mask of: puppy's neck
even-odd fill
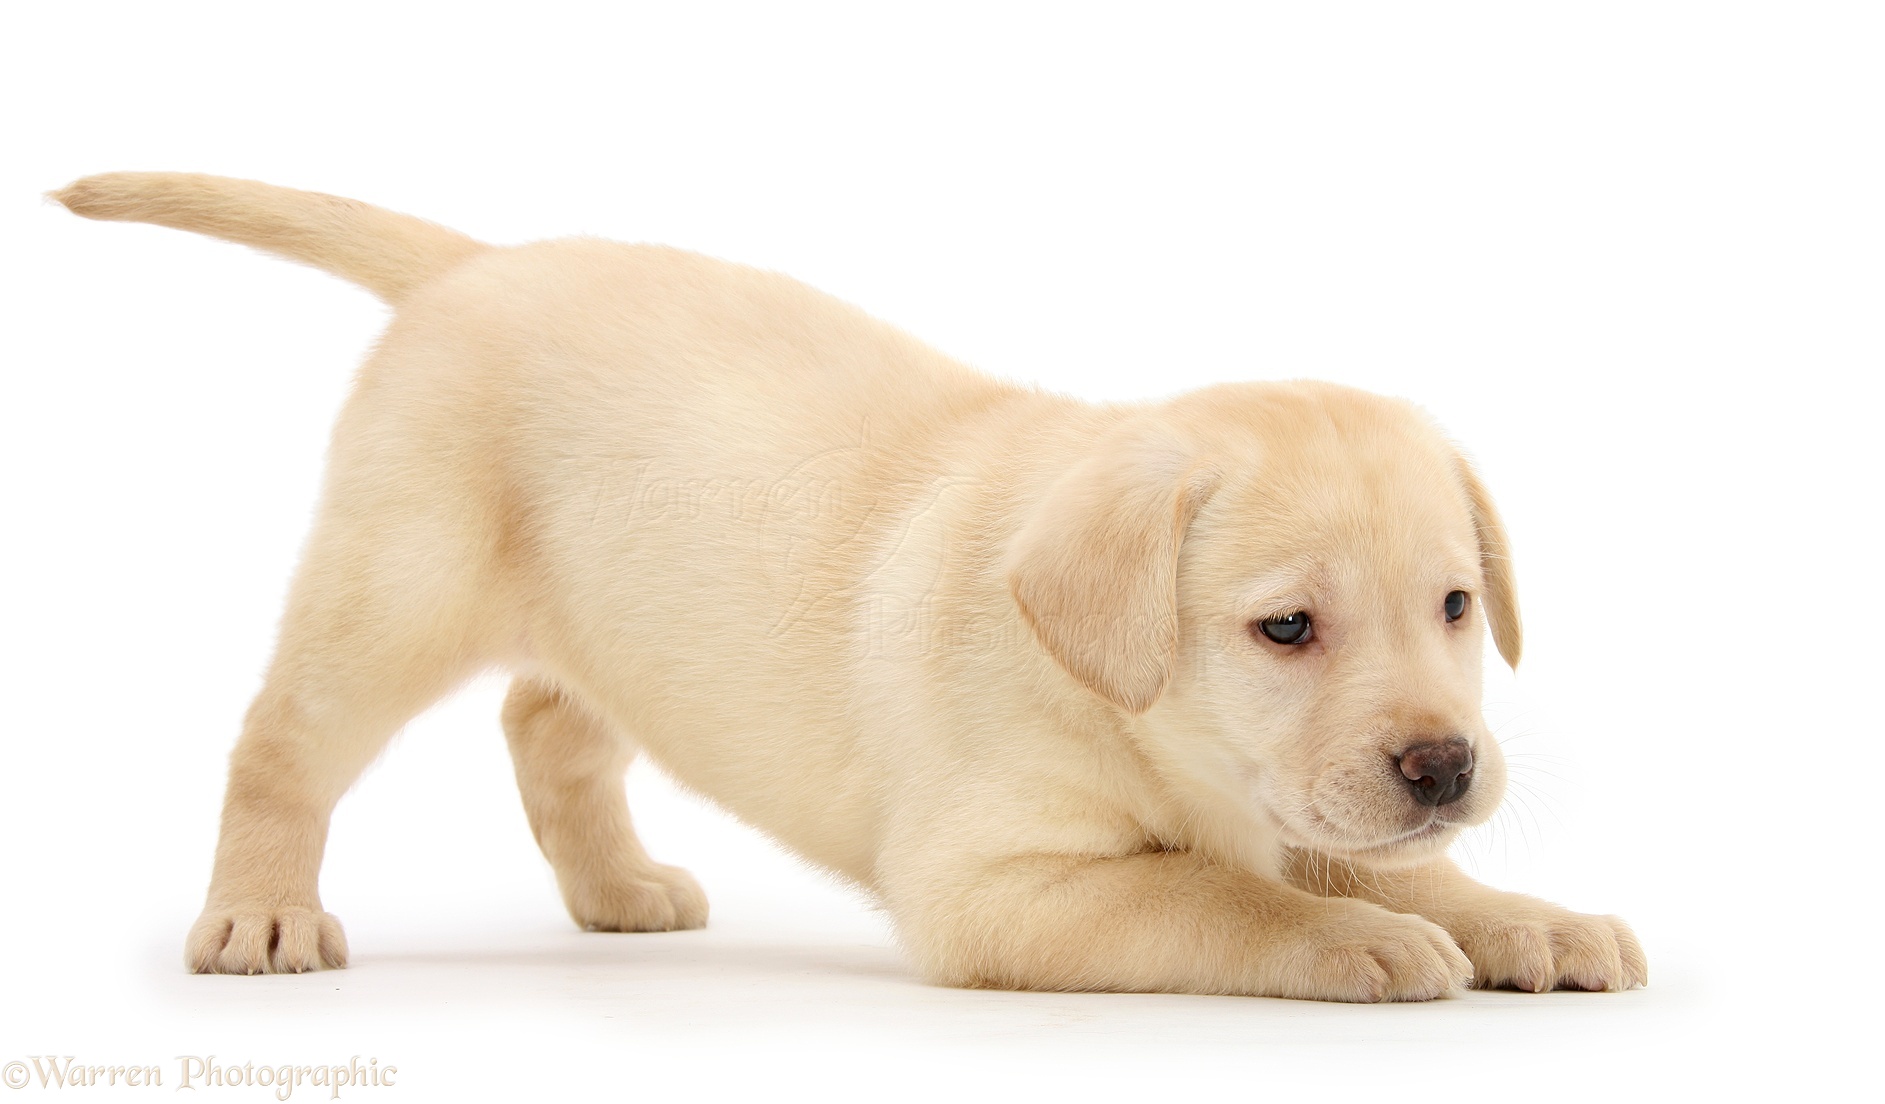
[[[1199,739],[1191,724],[1172,712],[1155,706],[1149,713],[1126,720],[1124,731],[1145,766],[1140,815],[1150,834],[1170,849],[1194,852],[1223,865],[1277,880],[1284,876],[1286,855],[1280,818],[1261,803],[1255,767]]]

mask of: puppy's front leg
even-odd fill
[[[1293,880],[1311,891],[1373,902],[1395,911],[1422,915],[1447,930],[1472,961],[1477,988],[1509,987],[1537,993],[1553,989],[1622,990],[1647,984],[1647,960],[1631,928],[1617,917],[1579,914],[1529,896],[1490,889],[1466,876],[1449,857],[1406,868],[1382,869],[1362,866],[1305,852],[1292,852],[1290,871]]]
[[[931,978],[944,984],[990,988],[1215,993],[1363,1002],[1431,999],[1470,981],[1470,964],[1444,931],[1420,917],[1396,914],[1361,901],[1325,898],[1187,853],[1163,851],[1112,856],[1025,855],[937,870],[932,861],[883,889],[901,934]]]

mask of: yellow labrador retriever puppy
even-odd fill
[[[1622,990],[1646,981],[1645,957],[1626,925],[1472,883],[1443,854],[1457,832],[1490,816],[1504,788],[1503,760],[1480,715],[1482,637],[1516,662],[1521,631],[1504,531],[1480,479],[1437,428],[1410,404],[1321,383],[1218,386],[1158,404],[1097,406],[986,379],[851,307],[783,277],[670,249],[577,239],[503,249],[351,200],[196,174],[112,174],[80,180],[55,196],[78,215],[182,227],[269,250],[360,282],[398,309],[335,428],[325,495],[283,619],[278,650],[234,752],[212,883],[185,955],[194,971],[252,973],[344,966],[346,942],[316,889],[331,810],[398,728],[475,672],[501,665],[517,675],[502,715],[529,820],[575,920],[589,930],[648,931],[702,926],[708,903],[687,872],[652,861],[632,830],[622,779],[635,754],[881,900],[926,976],[959,986],[1248,994],[1349,1001],[1426,1000],[1465,985]]]

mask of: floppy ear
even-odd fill
[[[1496,647],[1509,666],[1516,668],[1521,654],[1522,632],[1509,544],[1505,529],[1491,497],[1469,461],[1462,456],[1459,461],[1459,468],[1471,505],[1473,520],[1477,529],[1482,569],[1485,580],[1484,606]]]
[[[1144,713],[1162,694],[1174,675],[1178,642],[1177,571],[1179,548],[1189,525],[1216,485],[1216,473],[1190,459],[1176,441],[1149,440],[1145,434],[1122,432],[1113,435],[1056,482],[1011,543],[1006,564],[1010,590],[1038,640],[1063,668],[1089,689],[1131,713]]]

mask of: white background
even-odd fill
[[[1040,1096],[1064,1085],[1105,1096],[1395,1092],[1640,1098],[1703,1085],[1722,1095],[1837,1085],[1876,1036],[1878,716],[1877,484],[1885,223],[1880,25],[1868,5],[1593,4],[753,8],[679,5],[95,5],[13,4],[0,19],[0,233],[5,717],[0,742],[0,1061],[54,1053],[97,1064],[160,1063],[173,1086],[177,1054],[272,1064],[374,1059],[399,1066],[398,1084],[344,1099],[576,1098],[583,1084],[616,1098]],[[117,168],[213,171],[363,198],[504,243],[578,233],[669,243],[784,271],[853,301],[985,370],[1096,399],[1158,396],[1224,379],[1314,376],[1415,398],[1477,455],[1513,531],[1529,637],[1522,672],[1490,683],[1489,708],[1516,766],[1509,808],[1460,850],[1489,881],[1632,920],[1651,954],[1652,987],[1625,995],[1484,993],[1422,1006],[1359,1008],[1229,998],[965,993],[922,986],[906,972],[877,913],[743,828],[637,767],[634,808],[652,851],[699,874],[716,910],[705,933],[585,936],[568,923],[521,815],[495,716],[502,683],[482,681],[416,723],[338,811],[322,891],[349,929],[355,966],[300,978],[191,978],[179,958],[207,878],[225,758],[261,670],[317,485],[327,427],[385,310],[335,278],[164,229],[84,223],[38,197],[78,175]]]

